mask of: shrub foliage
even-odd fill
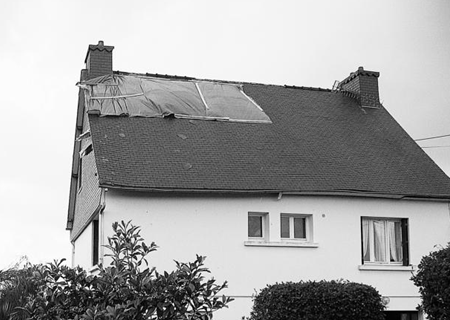
[[[295,283],[291,282],[269,285],[260,291],[254,299],[253,309],[250,316],[250,320],[350,320],[358,319],[375,320],[379,320],[384,319],[384,307],[382,303],[380,294],[372,287],[367,285],[343,281],[323,281],[317,282],[309,281]]]
[[[422,308],[427,313],[428,319],[432,320],[445,319],[450,319],[450,243],[447,247],[437,251],[431,252],[429,255],[422,257],[421,261],[418,266],[418,272],[410,278],[418,288],[422,299]]]
[[[0,271],[0,320],[19,320],[26,319],[28,316],[26,312],[19,308],[27,304],[27,297],[36,294],[40,286],[40,279],[34,275],[41,270],[41,265],[34,265],[27,263],[23,268],[15,267],[6,270]]]
[[[100,266],[96,275],[89,274],[81,268],[71,268],[64,265],[62,261],[36,266],[28,273],[27,281],[33,284],[33,289],[21,299],[23,305],[15,310],[27,314],[26,318],[32,320],[68,319],[79,320],[102,320],[149,319],[156,320],[181,319],[204,320],[211,319],[213,312],[226,306],[232,299],[218,294],[222,289],[226,288],[227,283],[217,284],[214,279],[206,280],[202,274],[209,272],[204,266],[205,257],[197,256],[194,262],[184,263],[176,262],[176,270],[160,273],[153,268],[149,268],[146,256],[157,249],[155,243],[147,246],[140,235],[140,228],[123,222],[113,224],[114,236],[108,239],[109,243],[106,247],[110,249],[112,261],[108,267]],[[11,314],[3,319],[13,319]],[[0,282],[0,294],[3,288]]]

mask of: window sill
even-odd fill
[[[245,241],[244,244],[246,246],[270,247],[287,247],[308,248],[316,248],[319,246],[318,243],[304,242],[293,242],[295,241],[287,242],[275,242],[259,241],[252,240],[248,241]]]
[[[358,269],[362,271],[413,271],[414,269],[413,265],[408,266],[398,265],[360,265],[359,264]]]

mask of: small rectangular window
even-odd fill
[[[99,221],[97,220],[93,220],[92,225],[93,230],[92,239],[92,265],[96,266],[99,262]]]
[[[282,239],[303,240],[308,240],[308,236],[307,229],[309,228],[308,224],[308,220],[310,220],[310,216],[294,214],[281,214],[280,221],[280,235]]]
[[[79,192],[82,187],[82,170],[83,166],[82,157],[81,159],[80,157],[78,166],[77,181],[77,189]]]
[[[281,238],[289,238],[290,236],[290,218],[286,216],[281,216]]]
[[[385,311],[385,320],[417,320],[419,319],[417,311]]]
[[[267,217],[267,213],[249,212],[248,215],[248,237],[251,238],[265,238],[266,236],[267,230],[267,225],[266,221]]]
[[[363,217],[361,223],[362,233],[362,263],[371,264],[380,264],[409,265],[408,250],[408,242],[407,219],[373,218],[369,218]]]

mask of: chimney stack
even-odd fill
[[[345,79],[339,83],[339,88],[341,92],[349,93],[357,99],[359,103],[362,107],[369,107],[376,108],[380,106],[379,95],[378,82],[379,72],[370,71],[366,70],[365,71],[363,67],[359,67],[357,71],[352,73]]]
[[[89,45],[88,51],[86,55],[85,61],[86,67],[87,72],[85,80],[91,79],[96,77],[103,76],[108,74],[112,74],[112,52],[114,48],[113,46],[105,46],[103,41],[100,40],[97,45]]]

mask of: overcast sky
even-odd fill
[[[79,78],[88,46],[104,39],[105,45],[114,45],[113,70],[183,75],[203,78],[331,88],[335,80],[342,80],[359,67],[379,72],[380,97],[384,106],[414,139],[450,134],[450,0],[363,0],[229,1],[153,1],[63,1],[11,0],[2,2],[0,13],[0,91],[1,121],[0,132],[2,139],[0,165],[0,269],[7,267],[26,254],[32,262],[45,262],[66,257],[70,262],[71,250],[66,222],[78,90],[75,84]],[[419,145],[436,147],[424,149],[446,173],[450,175],[450,137],[425,141]]]

